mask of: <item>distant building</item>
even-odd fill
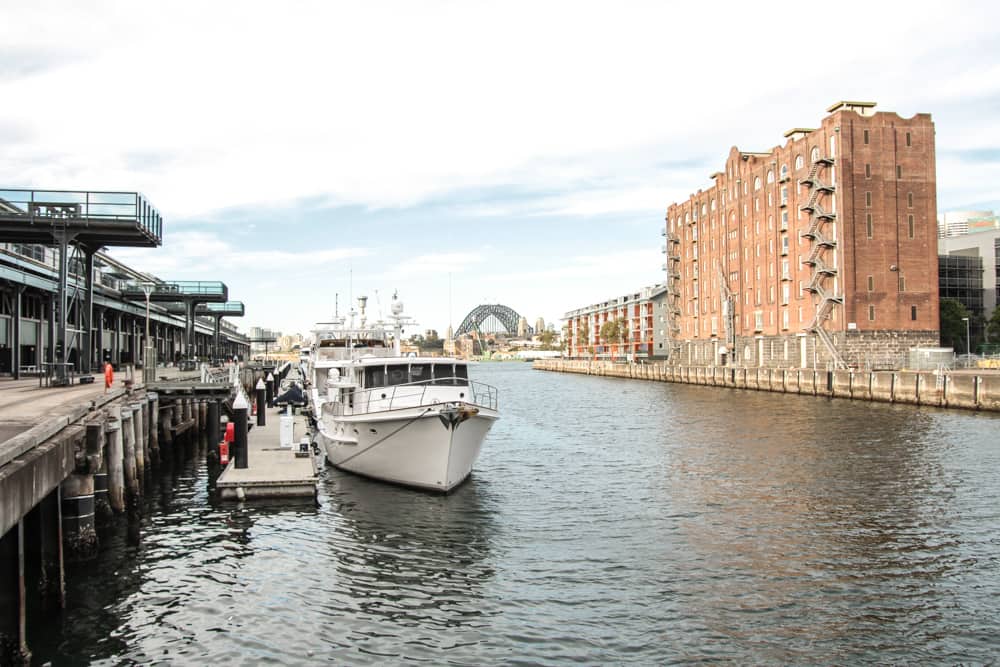
[[[949,238],[974,233],[1000,229],[1000,219],[991,211],[984,211],[953,211],[940,214],[938,221],[938,238]]]
[[[280,331],[257,326],[250,327],[249,334],[251,355],[262,354],[266,352],[273,352],[279,349],[280,341],[282,335]],[[271,342],[264,342],[265,340]]]
[[[659,320],[666,291],[665,285],[655,285],[643,288],[639,291],[571,311],[565,314],[566,356],[572,358],[623,359],[646,359],[665,358],[668,350],[664,343],[665,337],[664,324]],[[606,340],[601,335],[601,329],[606,323],[618,321],[621,327],[619,338]]]
[[[977,315],[988,318],[1000,302],[1000,228],[938,239],[938,244],[941,266],[948,267],[947,285],[944,275],[940,280],[941,298],[949,297],[958,299]],[[970,290],[979,289],[982,298],[974,299]],[[969,305],[977,302],[981,305],[977,309]],[[955,257],[965,258],[973,261],[963,261]],[[970,272],[977,274],[975,278],[971,277]],[[946,263],[944,256],[949,258]]]
[[[939,255],[939,290],[941,299],[949,298],[961,302],[970,313],[984,317],[983,260],[980,256],[948,255]]]
[[[523,338],[527,336],[528,330],[528,323],[526,317],[522,316],[518,319],[517,331],[517,335],[519,338]]]
[[[536,320],[534,329],[536,334],[542,333],[545,329],[545,323],[544,318],[538,317]]]

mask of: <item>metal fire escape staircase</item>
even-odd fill
[[[736,300],[728,283],[723,264],[720,262],[718,266],[720,282],[723,294],[722,309],[724,336],[725,344],[730,348],[730,355],[735,349],[735,328],[734,324],[735,314],[735,304]]]
[[[681,278],[680,267],[680,239],[678,235],[665,230],[664,235],[667,240],[664,250],[667,260],[664,266],[666,272],[667,304],[669,340],[669,359],[675,362],[680,358],[680,318],[682,314],[680,282]]]
[[[819,297],[813,320],[804,328],[809,332],[814,333],[824,346],[838,368],[846,368],[846,363],[837,349],[829,332],[822,325],[831,315],[835,307],[843,304],[843,296],[834,292],[834,284],[827,281],[838,273],[836,265],[825,260],[826,252],[836,247],[837,243],[835,239],[824,234],[825,225],[836,219],[836,214],[825,210],[821,204],[822,196],[835,193],[835,187],[820,180],[820,172],[826,167],[834,164],[833,158],[820,158],[814,161],[806,178],[800,180],[798,184],[810,187],[810,194],[806,203],[799,208],[810,213],[810,222],[806,230],[801,232],[801,236],[810,239],[812,245],[804,263],[812,266],[813,272],[806,289]]]

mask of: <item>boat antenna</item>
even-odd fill
[[[335,293],[335,306],[334,319],[335,319],[340,316],[339,315],[339,293]]]

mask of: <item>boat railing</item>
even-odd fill
[[[458,400],[480,407],[496,410],[498,405],[498,390],[493,386],[456,376],[376,388],[356,389],[349,397],[346,411],[344,403],[338,402],[334,408],[336,414],[341,415],[348,411],[353,414],[363,414],[454,401],[453,391],[446,394],[440,393],[442,389],[461,390],[458,394]]]

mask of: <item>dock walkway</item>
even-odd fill
[[[266,426],[255,426],[255,417],[250,417],[253,426],[248,435],[248,468],[236,469],[232,451],[229,464],[216,481],[216,487],[223,499],[237,499],[315,497],[317,490],[317,473],[315,461],[311,451],[306,457],[295,457],[300,441],[306,434],[306,417],[301,414],[294,415],[294,426],[291,448],[281,448],[279,439],[280,409],[268,408],[266,412]]]

